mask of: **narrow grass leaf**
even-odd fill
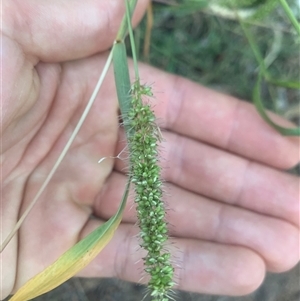
[[[52,178],[57,169],[67,153],[71,146],[78,133],[88,114],[96,98],[101,87],[110,65],[111,64],[112,56],[111,51],[110,53],[94,90],[80,118],[73,132],[68,141],[64,147],[57,160],[47,176],[39,190],[14,227],[6,238],[0,246],[0,254],[8,244],[20,227],[34,206],[37,202]]]
[[[258,19],[261,20],[272,12],[272,10],[274,10],[278,4],[278,0],[268,0],[264,1],[255,1],[259,3],[257,6],[257,10],[255,14],[250,18],[254,19]]]
[[[127,34],[128,29],[126,17],[126,13],[125,15],[120,26],[120,28],[117,34],[116,41],[122,41],[125,37]],[[125,0],[128,1],[130,9],[130,14],[131,16],[135,8],[137,1],[138,0]]]
[[[253,37],[248,29],[248,25],[245,23],[237,16],[239,21],[239,23],[242,29],[255,57],[258,63],[260,70],[262,70],[264,75],[264,77],[267,73],[265,64],[264,60],[256,43]]]
[[[300,36],[300,25],[293,13],[289,6],[289,5],[286,0],[279,0],[279,1],[285,12],[288,18],[292,24],[296,31],[299,36]]]
[[[55,262],[43,271],[31,279],[23,285],[9,301],[27,301],[45,293],[55,288],[72,277],[89,264],[108,243],[112,238],[114,233],[121,221],[126,202],[128,195],[130,183],[130,179],[129,178],[123,197],[122,201],[116,214],[105,223],[97,228],[87,236],[67,251]]]
[[[271,78],[268,73],[263,59],[257,46],[253,38],[244,23],[239,19],[241,26],[253,52],[259,65],[260,70],[256,84],[253,91],[253,101],[257,110],[264,120],[275,129],[283,135],[288,136],[300,136],[300,128],[288,128],[282,127],[273,122],[267,114],[262,102],[261,99],[260,89],[263,78],[263,76],[266,80],[275,84],[275,81],[279,85],[289,85],[290,88],[298,88],[298,85],[293,82],[283,81],[278,80],[276,81]]]
[[[266,79],[266,81],[274,85],[286,88],[293,89],[300,89],[300,83],[299,81],[285,80],[280,80],[274,79],[270,77],[267,75],[265,79]]]
[[[132,105],[131,102],[131,97],[130,93],[131,87],[130,81],[129,70],[127,60],[126,49],[125,45],[122,40],[114,44],[113,49],[113,61],[115,80],[119,104],[122,116],[127,137],[128,137],[130,130],[129,125],[127,121],[127,117]]]
[[[253,98],[254,103],[258,111],[264,120],[275,129],[283,135],[288,136],[300,136],[300,128],[288,128],[282,127],[273,122],[268,115],[262,103],[260,89],[262,81],[262,73],[261,71],[259,75],[254,89]]]

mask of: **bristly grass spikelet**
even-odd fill
[[[170,259],[170,253],[164,249],[168,234],[167,224],[165,220],[165,211],[164,204],[162,200],[162,183],[160,177],[161,169],[158,163],[158,144],[161,139],[161,133],[155,121],[156,119],[150,105],[143,102],[143,96],[152,96],[151,88],[140,84],[139,79],[132,85],[131,92],[131,109],[128,113],[127,123],[130,130],[130,135],[128,135],[128,140],[130,155],[130,175],[135,188],[135,201],[137,208],[137,215],[139,222],[140,232],[140,236],[142,240],[141,247],[147,251],[147,255],[144,259],[145,270],[150,276],[150,280],[148,286],[154,301],[168,301],[167,294],[174,284],[173,279],[174,269],[171,264]]]
[[[118,97],[124,127],[126,135],[129,153],[129,178],[134,185],[136,206],[138,222],[140,229],[141,247],[147,251],[146,255],[143,259],[146,273],[150,276],[148,286],[153,301],[169,301],[168,294],[170,290],[174,285],[173,280],[174,269],[170,261],[171,253],[165,250],[165,244],[168,238],[168,233],[167,224],[165,218],[165,211],[164,204],[162,200],[162,192],[161,169],[158,163],[158,144],[161,140],[161,133],[157,125],[155,116],[149,104],[143,102],[143,97],[151,97],[152,93],[151,88],[145,85],[141,85],[140,80],[137,59],[133,34],[131,23],[131,15],[128,2],[126,1],[126,12],[128,29],[132,51],[135,75],[135,81],[131,85],[125,47],[123,40],[115,40],[113,55],[115,77]]]

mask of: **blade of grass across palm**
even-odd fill
[[[132,12],[133,12],[132,7],[136,4],[136,0],[129,1],[125,0],[126,4],[126,13],[122,22],[123,27],[122,27],[118,34],[116,39],[112,50],[113,56],[113,63],[115,80],[118,99],[119,104],[126,134],[127,138],[130,134],[131,130],[129,126],[128,119],[128,113],[132,107],[130,94],[131,88],[129,70],[127,60],[126,45],[125,47],[124,40],[125,32],[123,28],[126,28],[131,36],[131,45],[134,49],[136,45],[133,45],[133,34],[131,24],[129,20],[131,20]],[[138,74],[137,59],[134,50],[133,55],[135,71],[136,79],[138,79]]]
[[[76,137],[90,110],[96,98],[101,87],[108,70],[111,63],[112,57],[111,52],[108,57],[105,65],[102,71],[97,84],[86,106],[84,111],[73,132],[67,143],[62,151],[54,165],[45,179],[42,185],[33,199],[20,218],[14,227],[6,238],[3,242],[0,247],[0,253],[3,251],[18,230],[42,194],[52,178],[57,169],[67,153]]]
[[[100,226],[66,252],[55,262],[43,271],[31,279],[23,285],[9,301],[24,301],[29,300],[45,293],[55,288],[72,277],[91,262],[104,247],[108,244],[121,221],[123,212],[125,207],[130,185],[130,179],[129,179],[126,186],[122,201],[116,214],[110,218],[107,222]]]
[[[125,13],[124,19],[123,17],[122,22],[116,38],[116,41],[122,41],[125,37],[127,34],[127,28],[128,30],[127,22],[127,18]],[[137,0],[124,0],[128,3],[130,12],[130,16],[132,16],[134,10],[137,2]]]
[[[273,122],[268,115],[262,103],[260,89],[262,81],[262,72],[260,72],[253,93],[253,100],[256,107],[256,108],[264,120],[270,125],[283,135],[288,136],[300,136],[300,128],[288,128],[282,127]]]
[[[131,96],[131,85],[130,80],[129,69],[127,61],[127,56],[126,47],[123,40],[124,39],[119,32],[118,37],[119,35],[120,39],[116,39],[112,50],[113,54],[113,63],[115,80],[118,99],[127,138],[132,134],[131,132],[132,130],[129,125],[128,118],[128,112],[132,109]],[[130,2],[126,0],[126,16],[124,19],[126,23],[130,37],[130,40],[132,49],[135,49],[133,33],[131,25],[131,21],[132,10],[130,4]],[[135,73],[135,80],[139,80],[139,74],[138,70],[136,53],[137,52],[133,51],[133,57]]]
[[[130,90],[131,88],[129,72],[127,61],[126,51],[125,44],[121,41],[116,41],[113,48],[113,62],[115,79],[118,98],[120,108],[123,120],[125,131],[127,136],[129,135],[130,129],[129,125],[127,121],[128,112],[130,111],[131,107],[131,101]]]

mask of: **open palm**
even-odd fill
[[[298,140],[282,137],[262,121],[251,105],[207,89],[184,79],[167,74],[142,64],[140,68],[142,81],[152,84],[156,97],[153,101],[165,139],[162,152],[163,176],[166,181],[165,188],[171,239],[170,247],[176,268],[176,280],[182,289],[208,293],[238,295],[250,292],[259,286],[267,270],[279,272],[292,268],[298,261],[299,217],[299,179],[280,170],[292,167],[298,160]],[[3,77],[1,135],[1,207],[1,239],[4,240],[43,182],[73,130],[92,92],[107,56],[104,51],[112,44],[123,12],[122,1],[74,1],[71,6],[65,2],[32,1],[5,1],[4,6],[2,54]],[[42,270],[89,232],[116,212],[126,183],[125,160],[116,160],[112,158],[124,148],[123,135],[118,122],[118,108],[112,72],[110,72],[90,113],[69,152],[40,199],[1,257],[2,271],[2,298],[15,290],[31,277]],[[112,241],[92,263],[79,274],[82,276],[117,277],[137,282],[143,274],[141,263],[136,263],[143,255],[137,235],[135,212],[130,198],[121,225]],[[147,1],[140,1],[135,21],[141,17]],[[103,157],[109,157],[100,164],[96,163]]]

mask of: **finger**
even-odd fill
[[[25,53],[29,56],[35,57],[45,62],[54,62],[74,59],[87,56],[106,49],[111,45],[115,37],[125,11],[123,0],[113,1],[98,0],[78,1],[78,0],[70,2],[66,0],[46,1],[35,1],[37,0],[23,1],[7,1],[3,7],[3,25],[2,29],[5,35],[21,44]],[[136,12],[133,19],[135,25],[140,20],[148,2],[147,0],[138,1]]]
[[[284,137],[279,134],[267,124],[262,119],[252,105],[248,103],[239,101],[233,97],[216,92],[185,79],[177,76],[173,76],[141,64],[139,68],[142,80],[153,85],[154,94],[156,98],[153,102],[156,113],[161,120],[165,128],[194,139],[199,140],[259,162],[283,169],[290,168],[299,162],[299,139]],[[274,121],[284,126],[292,126],[290,123],[277,116],[271,114]]]
[[[252,212],[244,209],[214,201],[209,199],[184,190],[172,185],[166,184],[165,202],[167,207],[167,218],[171,236],[198,239],[231,245],[239,245],[251,249],[262,257],[266,264],[268,270],[275,272],[282,272],[291,268],[299,261],[299,255],[297,250],[299,241],[299,229],[287,222]],[[94,214],[106,219],[113,215],[117,209],[123,193],[115,187],[124,187],[127,181],[126,177],[119,173],[113,173],[104,187],[103,193],[97,197],[94,207]],[[132,193],[125,211],[123,215],[123,221],[132,223],[136,223],[136,214],[134,208],[133,195]],[[289,257],[284,255],[289,253]]]
[[[204,195],[217,200],[265,214],[286,219],[299,226],[299,178],[289,174],[283,173],[269,167],[236,156],[215,148],[195,142],[194,140],[186,139],[180,136],[170,135],[167,138],[169,141],[166,147],[167,157],[168,164],[172,164],[169,169],[165,168],[165,179],[184,188]]]
[[[174,280],[178,284],[176,288],[192,291],[200,293],[230,295],[241,295],[249,293],[256,289],[262,283],[265,273],[265,267],[263,262],[259,256],[250,250],[236,246],[227,246],[187,239],[173,239],[168,247],[173,255],[173,264],[175,268],[175,273]],[[140,282],[142,277],[144,283],[148,280],[143,269],[143,264],[141,260],[145,255],[139,246],[136,227],[126,224],[122,224],[116,232],[112,240],[90,265],[79,273],[79,276],[92,277],[117,277],[129,281]],[[82,236],[84,236],[98,225],[98,221],[91,221],[83,231]]]
[[[299,228],[299,178],[297,177],[248,160],[237,156],[227,152],[182,136],[167,132],[162,132],[166,142],[163,143],[161,155],[163,159],[161,160],[163,167],[163,178],[168,181],[182,188],[215,200],[244,208],[263,214],[284,219],[294,224]],[[126,165],[125,161],[121,160],[116,160],[116,170],[123,171]],[[117,153],[123,150],[124,146],[121,142],[117,149]]]

